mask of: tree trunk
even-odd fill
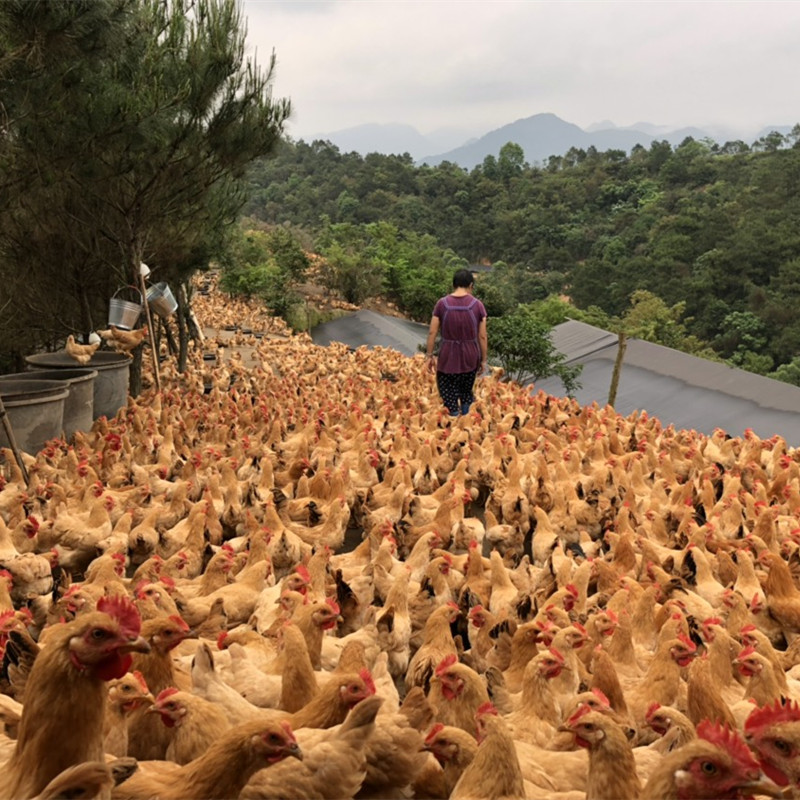
[[[188,358],[188,347],[189,335],[187,323],[187,309],[188,303],[184,284],[180,284],[178,288],[177,297],[178,309],[177,307],[178,330],[179,345],[178,366],[178,371],[183,374],[186,369]]]
[[[611,384],[608,399],[608,405],[613,407],[615,403],[622,364],[627,344],[626,335],[623,331],[618,334],[618,350],[613,370]]]

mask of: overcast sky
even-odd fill
[[[273,96],[291,98],[294,112],[286,130],[295,140],[371,122],[409,124],[425,135],[450,126],[477,135],[536,113],[551,112],[582,127],[607,119],[621,126],[643,121],[676,127],[720,125],[755,134],[764,125],[792,125],[800,120],[800,1],[631,0],[627,2],[554,0],[243,0],[250,51],[264,65],[273,49],[278,57]]]

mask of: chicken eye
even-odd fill
[[[791,749],[789,743],[784,740],[780,739],[775,739],[773,743],[774,747],[779,751],[785,754],[789,753]]]
[[[703,761],[700,766],[703,773],[709,776],[717,774],[717,766],[713,762],[709,761]]]
[[[271,733],[269,737],[269,741],[274,744],[279,744],[283,742],[283,740],[281,736],[275,733]]]
[[[99,641],[104,639],[108,637],[107,631],[100,629],[93,629],[90,634],[92,638]]]

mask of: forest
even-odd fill
[[[787,137],[775,131],[753,143],[686,139],[677,148],[664,141],[626,152],[573,149],[542,164],[527,164],[522,149],[511,141],[470,172],[449,161],[435,167],[415,165],[409,155],[341,153],[332,143],[283,140],[270,157],[256,160],[249,171],[249,199],[244,208],[246,226],[283,227],[326,258],[329,284],[355,303],[382,292],[415,319],[425,320],[436,297],[446,288],[454,266],[468,265],[478,272],[477,289],[492,317],[511,313],[521,305],[533,307],[550,325],[571,317],[800,385],[800,128],[798,124]]]

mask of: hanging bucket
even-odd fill
[[[175,312],[178,304],[169,287],[165,282],[160,282],[148,288],[147,293],[147,300],[150,307],[162,318],[168,318]]]
[[[138,320],[142,310],[141,293],[133,287],[126,287],[135,290],[140,297],[140,302],[136,303],[117,298],[117,294],[125,287],[121,287],[114,294],[109,302],[109,307],[108,324],[127,331],[133,330]]]

